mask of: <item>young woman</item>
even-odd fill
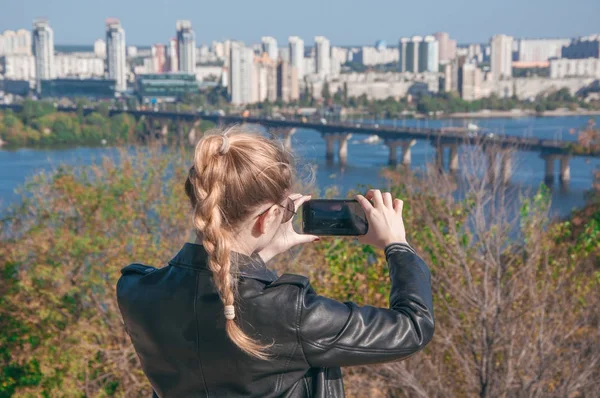
[[[421,350],[432,338],[435,331],[429,268],[407,243],[402,216],[403,202],[377,190],[356,197],[366,212],[369,224],[368,233],[360,242],[384,249],[390,270],[391,290],[389,309],[340,302],[318,295],[305,277],[291,274],[277,275],[265,265],[270,259],[294,246],[318,240],[316,236],[297,234],[292,227],[292,219],[300,205],[311,198],[290,192],[295,169],[288,154],[280,145],[263,137],[246,133],[236,126],[223,133],[207,136],[198,143],[185,188],[193,209],[193,223],[197,236],[196,243],[186,243],[166,267],[159,269],[134,263],[125,267],[117,286],[118,301],[124,321],[144,371],[158,397],[344,397],[341,367],[401,360]]]

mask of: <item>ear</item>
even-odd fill
[[[262,235],[266,234],[268,230],[276,218],[276,207],[274,204],[269,210],[257,219],[257,226],[258,232]]]

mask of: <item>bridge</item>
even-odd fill
[[[326,142],[326,158],[329,163],[334,161],[337,142],[337,159],[342,164],[346,164],[348,155],[348,141],[353,135],[376,136],[383,140],[389,149],[389,164],[394,166],[399,164],[409,167],[411,163],[411,147],[419,140],[429,141],[436,150],[436,165],[441,171],[447,167],[452,173],[459,170],[458,146],[463,145],[482,146],[488,158],[490,178],[500,178],[504,182],[508,182],[512,172],[511,155],[514,149],[539,153],[545,161],[545,183],[552,184],[555,179],[555,162],[560,161],[559,180],[566,184],[570,179],[570,160],[573,156],[600,157],[600,151],[583,153],[575,153],[572,141],[554,140],[547,140],[531,137],[522,137],[503,135],[482,131],[474,132],[465,128],[423,128],[382,126],[340,122],[332,123],[304,122],[306,121],[222,115],[217,113],[207,114],[191,112],[181,112],[110,109],[110,116],[125,113],[139,119],[143,118],[162,121],[161,135],[168,135],[168,122],[174,122],[178,127],[180,137],[184,135],[184,125],[191,125],[188,137],[195,142],[196,128],[200,120],[207,120],[219,125],[242,124],[255,124],[263,126],[282,139],[286,148],[291,149],[291,138],[297,128],[311,129],[320,133]],[[22,105],[0,105],[0,109],[11,109],[18,112],[22,109]],[[57,112],[76,112],[78,108],[58,106]],[[83,108],[84,115],[95,112],[95,108]],[[401,159],[398,159],[398,148],[402,148]]]

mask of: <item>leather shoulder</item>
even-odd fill
[[[132,263],[121,270],[121,274],[123,275],[134,274],[140,274],[145,275],[155,271],[156,269],[155,267],[143,265],[143,264],[136,263]]]
[[[304,276],[292,274],[283,274],[283,275],[271,283],[265,288],[270,288],[285,285],[291,285],[303,288],[309,287],[310,283],[308,278]]]

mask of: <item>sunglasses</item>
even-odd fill
[[[297,214],[295,210],[295,205],[293,200],[288,197],[286,200],[285,204],[280,204],[278,203],[274,204],[286,210],[286,212],[283,217],[281,223],[283,224],[289,221],[293,218],[293,216]],[[257,218],[260,217],[268,212],[272,206],[271,206],[257,216]]]

